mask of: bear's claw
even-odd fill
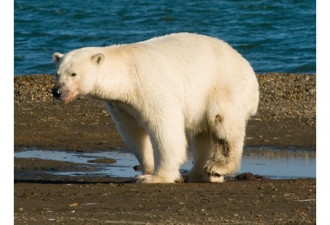
[[[204,172],[209,176],[207,177],[220,177],[226,175],[223,172],[223,167],[222,169],[221,164],[223,163],[214,161],[211,161],[207,162],[204,168]]]
[[[207,173],[208,177],[212,177],[210,176],[215,177],[219,177],[224,176],[222,174],[215,172],[212,171],[211,173]]]

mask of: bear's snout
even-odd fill
[[[52,90],[52,94],[55,99],[59,99],[61,97],[62,93],[62,92],[59,86],[57,85],[53,87]]]

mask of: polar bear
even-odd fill
[[[177,33],[151,39],[137,43],[104,47],[87,47],[71,51],[66,54],[54,53],[52,58],[57,66],[57,71],[55,75],[56,83],[52,90],[54,97],[67,103],[74,99],[78,95],[82,95],[105,101],[108,110],[121,136],[129,148],[136,156],[143,170],[143,174],[137,177],[137,182],[150,183],[170,183],[177,182],[182,180],[179,169],[187,157],[187,147],[189,142],[192,149],[193,167],[186,177],[187,182],[223,182],[224,176],[232,174],[239,168],[242,155],[246,124],[248,119],[257,112],[259,97],[258,83],[254,71],[248,62],[236,51],[225,42],[215,38],[197,34],[185,33]]]

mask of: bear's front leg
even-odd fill
[[[179,170],[181,165],[185,162],[186,158],[186,139],[184,129],[184,123],[183,116],[176,112],[173,117],[173,113],[167,116],[164,116],[156,121],[151,121],[148,129],[154,151],[155,167],[155,172],[151,175],[143,175],[137,177],[137,182],[146,183],[168,183],[181,182],[182,180]]]
[[[151,143],[149,136],[142,126],[140,126],[135,118],[130,115],[124,110],[123,110],[115,104],[107,103],[106,102],[106,106],[112,118],[116,125],[118,132],[129,148],[134,154],[138,160],[142,169],[142,175],[152,174],[154,171],[154,162],[153,151]]]

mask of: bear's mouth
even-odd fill
[[[55,100],[63,101],[66,105],[67,104],[73,100],[77,95],[78,93],[75,91],[71,92],[67,90],[62,90],[64,89],[57,86],[54,86],[53,90],[52,88],[52,94]]]
[[[72,95],[68,95],[66,98],[62,98],[62,102],[63,100],[65,104],[67,104],[73,100],[76,96],[77,95],[70,94]]]
[[[66,105],[67,104],[73,100],[74,100],[78,93],[75,91],[72,92],[68,91],[64,91],[59,100],[63,101]]]

